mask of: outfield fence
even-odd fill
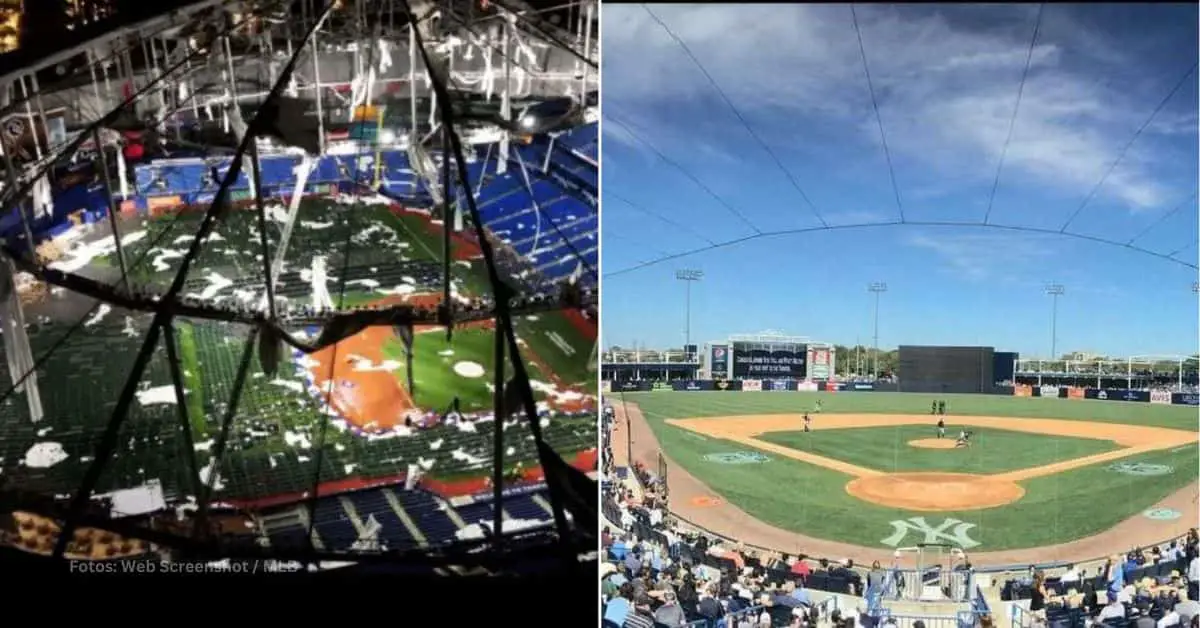
[[[847,381],[771,380],[675,380],[668,382],[642,380],[602,381],[603,392],[647,392],[661,390],[684,392],[719,391],[726,392],[816,392],[839,393],[900,392],[943,392],[947,391],[907,390],[902,383]],[[1116,388],[1093,388],[1066,386],[997,385],[981,393],[1000,396],[1035,397],[1077,400],[1082,399],[1168,405],[1200,406],[1200,393]]]

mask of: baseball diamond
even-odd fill
[[[700,527],[756,545],[820,556],[847,556],[862,561],[890,558],[893,548],[920,543],[951,543],[972,551],[972,563],[983,565],[1090,559],[1110,553],[1113,547],[1150,544],[1184,533],[1199,515],[1195,501],[1198,456],[1195,411],[1189,407],[1092,401],[1064,402],[984,395],[939,395],[954,411],[945,417],[949,435],[971,430],[971,447],[953,447],[954,438],[936,439],[935,420],[925,413],[934,395],[892,393],[847,394],[803,393],[650,392],[629,394],[614,407],[631,421],[633,459],[651,465],[660,451],[666,459],[673,512]],[[812,421],[812,432],[803,431],[803,415],[819,397],[825,410]],[[1181,511],[1179,518],[1144,516],[1151,511]],[[929,448],[938,441],[951,443],[950,448]]]

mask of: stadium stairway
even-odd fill
[[[273,546],[292,548],[304,547],[307,524],[301,510],[297,508],[291,508],[273,513],[265,514],[260,517],[260,526],[267,536]]]

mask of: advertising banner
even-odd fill
[[[1047,398],[1059,398],[1059,388],[1056,386],[1040,386],[1040,396]]]
[[[819,349],[813,348],[808,351],[809,363],[807,377],[815,379],[829,379],[832,375],[830,371],[830,351],[827,349]]]
[[[1150,392],[1150,403],[1157,404],[1172,404],[1172,395],[1169,391],[1161,390],[1154,390]]]
[[[1081,399],[1086,398],[1086,389],[1077,387],[1071,387],[1067,389],[1068,391],[1067,397],[1071,399]]]
[[[671,383],[667,382],[656,381],[652,385],[651,389],[654,391],[670,391],[674,389]]]
[[[177,207],[183,203],[182,197],[176,195],[171,195],[167,196],[148,197],[147,202],[148,208],[153,211],[154,210]]]
[[[612,391],[612,382],[609,380],[602,380],[601,383],[601,393],[607,393]]]
[[[1186,405],[1195,406],[1200,405],[1200,394],[1194,393],[1172,393],[1172,404],[1177,405]]]
[[[1145,403],[1150,401],[1150,392],[1141,390],[1122,390],[1116,392],[1120,393],[1119,399],[1124,401],[1139,402]]]
[[[855,391],[873,391],[875,386],[871,383],[854,383],[850,385],[849,384],[849,388]]]
[[[700,380],[678,381],[678,380],[671,383],[674,391],[709,391],[713,390],[713,382],[708,380]]]
[[[1016,385],[1013,390],[1013,396],[1020,397],[1033,397],[1033,387],[1028,385]]]
[[[728,373],[729,355],[728,347],[725,345],[712,345],[710,351],[711,355],[710,360],[710,371],[713,378],[723,377]]]
[[[713,389],[720,391],[738,391],[742,390],[742,381],[738,380],[733,380],[719,379],[713,381]]]
[[[626,392],[651,391],[651,383],[647,381],[637,380],[635,381],[624,381],[614,384],[614,390],[621,392]]]
[[[806,392],[815,392],[819,390],[819,386],[817,383],[810,381],[802,381],[797,383],[797,387],[796,390]]]
[[[732,352],[733,377],[741,379],[769,376],[789,377],[798,379],[805,377],[805,372],[807,349],[806,345],[794,345],[798,350],[750,348],[754,346],[760,348],[763,344],[734,343]]]
[[[763,391],[762,381],[754,379],[749,379],[747,380],[742,380],[742,386],[741,390],[746,391]]]
[[[1148,402],[1151,394],[1147,391],[1138,391],[1122,389],[1090,389],[1085,389],[1085,398],[1102,400],[1117,401]]]
[[[772,391],[786,391],[793,390],[794,388],[791,381],[785,380],[770,380],[765,384],[769,384],[765,388]]]

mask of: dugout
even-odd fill
[[[901,345],[899,349],[898,369],[899,391],[906,392],[949,394],[962,393],[991,393],[995,387],[994,358],[994,347],[952,346],[923,346]]]

